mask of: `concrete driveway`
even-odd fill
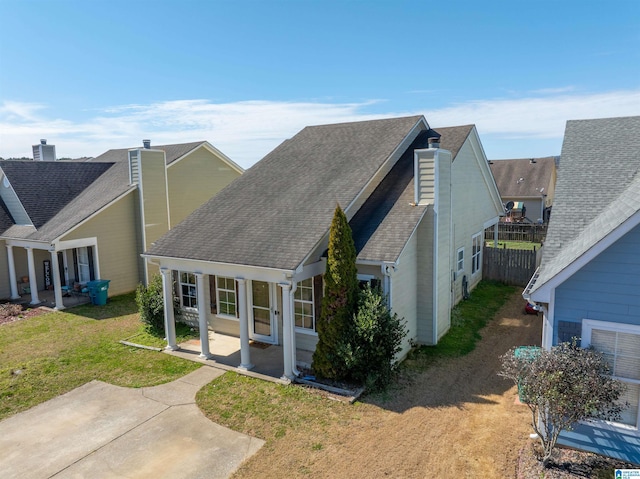
[[[156,478],[163,477],[196,479],[201,478],[227,478],[244,461],[260,449],[264,441],[241,434],[211,422],[203,415],[195,404],[195,394],[203,386],[225,372],[211,367],[203,367],[177,380],[160,386],[138,389],[124,388],[97,381],[92,382],[0,422],[0,475],[3,479],[14,478]]]

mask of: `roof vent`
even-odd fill
[[[429,148],[440,148],[440,138],[438,137],[430,137],[432,138],[428,138],[428,144]]]
[[[45,145],[47,144],[47,140],[45,139],[41,139],[40,141],[41,145]]]
[[[530,160],[530,164],[534,164],[536,163],[536,159],[535,158],[531,158]]]
[[[144,149],[149,149],[151,148],[151,144],[150,139],[143,139],[143,143]]]

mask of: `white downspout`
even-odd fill
[[[296,377],[300,375],[300,372],[297,368],[297,351],[296,342],[295,321],[295,317],[292,317],[291,324],[292,358],[292,372]],[[290,310],[294,316],[295,313],[294,302],[294,296],[298,286],[298,282],[292,281],[292,286],[290,294]]]

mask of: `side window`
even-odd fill
[[[183,272],[179,272],[179,288],[182,307],[187,308],[197,309],[197,295],[196,278],[193,273]]]
[[[482,241],[482,233],[478,233],[472,237],[472,274],[477,273],[481,268],[481,263]]]
[[[459,273],[463,272],[464,268],[464,248],[460,248],[457,252],[457,267],[456,271]]]

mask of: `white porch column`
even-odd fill
[[[34,305],[40,303],[37,290],[37,283],[34,260],[33,251],[32,247],[25,247],[27,254],[28,261],[29,281],[31,293],[31,300],[30,304]]]
[[[290,299],[291,283],[280,283],[282,290],[283,320],[283,344],[284,370],[282,379],[293,379],[295,376],[293,372],[293,364],[292,360],[295,353],[293,350],[293,339],[292,334],[293,330],[292,326],[291,303]]]
[[[235,278],[238,285],[238,296],[237,300],[240,328],[241,356],[241,363],[237,368],[244,370],[251,370],[254,366],[250,360],[249,329],[247,307],[247,303],[246,280],[243,278]]]
[[[209,345],[209,337],[208,330],[207,313],[205,301],[204,274],[202,273],[195,273],[197,284],[197,301],[199,320],[201,351],[200,357],[206,359],[210,359],[211,355]]]
[[[55,302],[55,310],[61,310],[65,309],[62,297],[62,292],[61,287],[59,266],[57,252],[54,250],[50,251],[52,268],[51,269],[51,273],[53,277],[54,290]]]
[[[494,248],[496,248],[498,247],[499,235],[499,222],[495,224],[494,225]]]
[[[16,275],[14,259],[13,250],[13,246],[9,245],[6,245],[7,251],[8,260],[8,264],[10,283],[11,299],[15,300],[20,298],[20,296],[17,287],[17,279]]]
[[[176,337],[174,313],[173,298],[173,284],[172,271],[164,266],[160,271],[162,275],[163,289],[163,294],[165,331],[167,343],[166,350],[178,350],[179,348],[176,342]]]

